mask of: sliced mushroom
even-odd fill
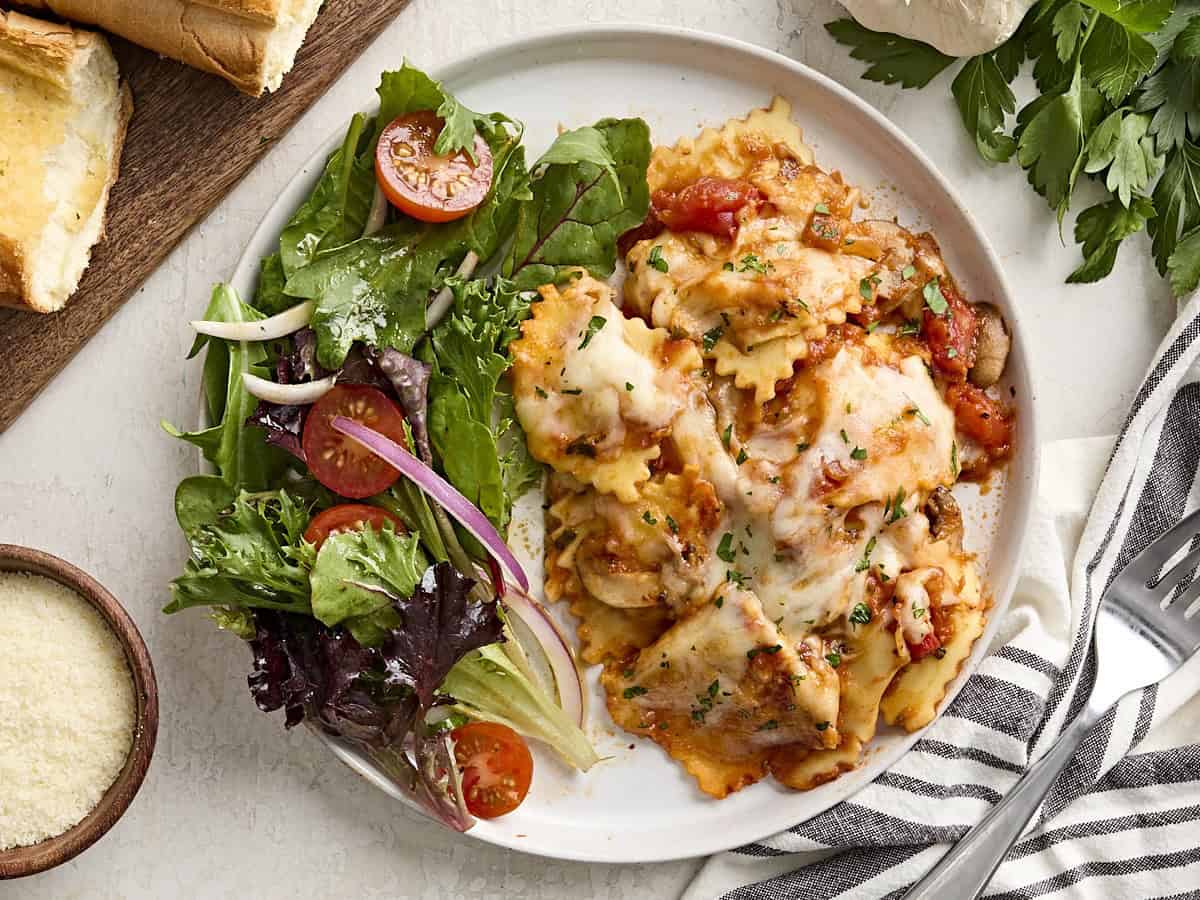
[[[936,540],[948,540],[957,549],[961,549],[963,534],[963,523],[961,511],[951,491],[943,486],[938,486],[925,503],[924,512],[930,524],[930,533]]]
[[[662,590],[661,579],[658,573],[653,571],[628,571],[611,557],[587,552],[577,556],[577,568],[584,587],[593,597],[610,606],[621,608],[636,608],[660,605],[659,595]]]
[[[987,388],[998,382],[1004,371],[1011,346],[1011,340],[1004,320],[1000,313],[994,306],[985,303],[975,305],[978,322],[975,365],[969,370],[969,376],[972,383],[982,388]]]

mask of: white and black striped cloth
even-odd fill
[[[686,900],[722,897],[739,900],[897,898],[1012,786],[1030,759],[1037,758],[1084,705],[1093,674],[1089,635],[1099,598],[1112,577],[1143,548],[1200,502],[1200,297],[1194,297],[1163,343],[1114,445],[1113,439],[1070,441],[1045,447],[1037,515],[1016,593],[991,653],[942,717],[897,764],[848,801],[775,837],[711,858],[686,892]],[[1200,898],[1200,682],[1199,657],[1162,684],[1125,699],[1093,730],[1050,794],[1036,823],[1014,848],[984,896],[991,898],[1102,898],[1108,900]]]

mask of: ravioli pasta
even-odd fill
[[[620,727],[658,742],[711,796],[722,797],[770,775],[791,788],[808,789],[857,766],[880,721],[912,730],[927,724],[985,625],[985,598],[951,489],[960,475],[958,422],[920,321],[929,286],[953,285],[934,240],[891,223],[856,217],[866,200],[837,173],[819,169],[783,99],[653,154],[648,176],[657,207],[711,178],[734,180],[748,201],[718,228],[648,227],[627,253],[628,274],[620,291],[581,272],[563,285],[544,287],[513,349],[515,406],[533,455],[551,467],[546,504],[546,592],[577,616],[584,661],[601,664],[609,714]]]

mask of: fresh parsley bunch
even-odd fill
[[[1156,265],[1178,295],[1192,291],[1200,282],[1200,74],[1200,0],[1038,0],[1013,36],[995,51],[965,59],[950,87],[964,123],[983,159],[999,164],[1014,158],[1027,173],[1030,184],[1057,211],[1060,226],[1081,175],[1096,179],[1108,192],[1110,198],[1079,212],[1073,232],[1084,259],[1068,278],[1068,282],[1094,282],[1110,274],[1122,241],[1145,227],[1150,235]],[[922,42],[867,30],[849,18],[825,26],[838,42],[852,47],[851,57],[870,63],[865,79],[919,89],[957,61]],[[1028,60],[1039,95],[1018,110],[1012,84]]]

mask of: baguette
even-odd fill
[[[102,236],[109,191],[117,176],[123,138],[133,108],[129,86],[120,84],[117,64],[106,40],[99,35],[0,10],[0,304],[50,313],[62,308],[76,288],[95,244]]]
[[[278,88],[284,75],[291,69],[296,55],[321,6],[322,0],[20,0],[23,4],[51,11],[66,19],[92,24],[161,54],[225,78],[241,90],[254,96]]]

